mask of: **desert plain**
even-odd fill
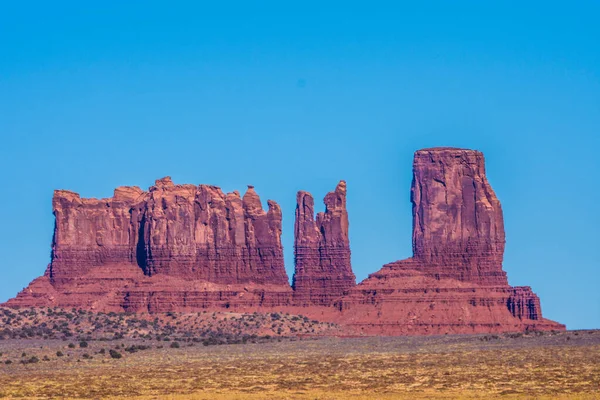
[[[482,398],[514,399],[595,399],[600,397],[600,331],[594,330],[492,334],[386,337],[326,337],[336,331],[334,327],[322,327],[300,317],[287,315],[208,313],[191,316],[171,314],[166,321],[145,323],[136,317],[114,314],[91,318],[92,314],[59,312],[40,324],[48,329],[31,328],[31,311],[20,316],[15,311],[0,341],[0,398],[53,399],[298,399],[474,399]],[[86,337],[86,322],[100,322],[114,331]],[[238,324],[267,327],[270,334],[256,329],[254,335],[235,336]],[[195,329],[204,336],[196,336],[184,327],[210,326],[205,329]]]

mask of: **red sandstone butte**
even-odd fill
[[[346,207],[346,181],[340,181],[335,190],[327,194],[324,201],[326,207],[325,212],[318,213],[315,221],[314,208],[314,200],[310,193],[302,191],[298,192],[297,197],[295,228],[295,273],[293,279],[294,299],[295,305],[309,306],[313,305],[328,306],[332,304],[334,300],[346,293],[351,288],[355,286],[355,278],[351,267],[348,231],[349,225]]]
[[[175,185],[169,177],[158,180],[147,192],[135,187],[119,187],[109,199],[83,199],[77,193],[61,190],[54,191],[53,210],[56,219],[50,264],[45,273],[7,303],[9,307],[74,307],[100,311],[154,312],[211,310],[262,311],[280,311],[303,314],[315,319],[339,323],[348,335],[384,335],[501,332],[532,330],[564,330],[565,326],[542,317],[539,299],[529,287],[511,287],[502,268],[505,238],[501,206],[485,175],[484,156],[478,151],[448,148],[418,150],[414,157],[412,190],[413,218],[413,257],[388,264],[356,286],[351,266],[346,203],[346,184],[343,180],[325,198],[326,212],[314,215],[314,200],[308,192],[298,192],[295,227],[295,272],[291,288],[284,267],[281,234],[282,211],[275,201],[269,200],[266,212],[253,187],[249,186],[243,197],[237,192],[224,194],[217,186]]]
[[[159,180],[147,193],[136,187],[123,187],[116,189],[113,197],[108,199],[82,199],[76,192],[55,191],[53,205],[56,220],[50,265],[43,277],[37,279],[7,304],[11,306],[46,306],[79,307],[101,310],[158,312],[210,308],[281,306],[289,304],[292,292],[284,267],[281,240],[281,209],[274,201],[268,200],[269,210],[264,212],[259,197],[250,185],[242,199],[237,192],[225,194],[216,186],[176,185],[167,177]]]
[[[542,318],[539,298],[527,287],[510,287],[502,267],[505,239],[502,210],[500,204],[486,177],[483,153],[477,151],[451,148],[434,148],[416,151],[414,159],[411,197],[413,208],[413,257],[385,265],[381,270],[371,275],[335,303],[344,316],[339,321],[367,334],[430,334],[520,331],[528,329],[548,330],[552,329],[565,330],[564,325]]]

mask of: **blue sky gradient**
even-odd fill
[[[43,272],[49,260],[53,221],[51,199],[54,188],[72,189],[87,197],[109,197],[117,185],[138,185],[145,189],[156,179],[170,174],[176,183],[215,184],[230,192],[254,184],[263,201],[274,199],[283,207],[286,266],[290,279],[293,272],[293,220],[296,190],[309,190],[318,201],[342,179],[347,180],[353,268],[359,280],[380,268],[382,264],[411,256],[411,207],[409,195],[413,151],[423,147],[452,146],[478,149],[486,154],[488,177],[504,208],[507,242],[504,266],[512,285],[530,285],[540,297],[544,316],[567,324],[568,328],[600,328],[600,160],[600,31],[598,2],[468,2],[429,1],[416,4],[327,2],[271,3],[229,2],[205,7],[204,2],[108,1],[98,3],[29,1],[1,5],[0,20],[0,163],[2,178],[0,205],[0,301],[6,301]]]

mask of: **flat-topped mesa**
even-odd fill
[[[146,193],[137,187],[119,187],[114,192],[114,197],[105,199],[81,198],[77,193],[64,190],[56,190],[52,201],[55,224],[52,247],[51,263],[46,273],[56,285],[60,285],[71,279],[86,273],[90,268],[108,263],[131,263],[136,261],[136,224],[132,220],[130,209]]]
[[[227,284],[258,284],[281,285],[291,292],[284,266],[281,239],[281,210],[275,201],[268,200],[269,210],[264,212],[259,197],[251,185],[242,200],[238,192],[224,194],[217,186],[203,185],[175,185],[169,176],[158,180],[146,193],[137,187],[120,187],[115,189],[113,198],[99,199],[86,199],[71,191],[56,190],[53,199],[55,223],[51,262],[46,273],[52,284],[59,287],[92,272],[99,274],[101,269],[107,274],[112,268],[116,273],[124,266],[131,266],[149,276],[163,274],[173,277]]]
[[[259,197],[251,185],[242,199],[237,192],[225,194],[217,186],[203,185],[197,186],[187,185],[159,184],[158,180],[156,185],[150,189],[150,196],[140,217],[144,240],[144,264],[147,275],[162,274],[196,280],[205,280],[222,284],[255,283],[286,285],[288,281],[283,262],[283,251],[280,238],[281,232],[281,210],[275,201],[269,201],[269,212],[264,211]]]
[[[351,288],[355,286],[355,278],[351,266],[348,230],[349,226],[346,205],[346,183],[342,180],[333,192],[328,193],[324,200],[326,208],[325,212],[318,213],[315,221],[314,212],[314,200],[310,193],[302,191],[298,192],[295,225],[295,272],[293,280],[294,298],[295,304],[303,306],[312,305],[331,305],[335,299],[343,295]]]
[[[175,185],[169,177],[157,180],[147,193],[136,187],[118,187],[110,199],[86,199],[71,191],[56,190],[53,200],[53,210],[56,217],[51,262],[44,276],[38,278],[6,304],[18,307],[44,306],[75,307],[107,311],[142,311],[157,312],[206,309],[273,307],[290,305],[292,292],[284,267],[281,240],[281,209],[274,201],[268,200],[269,210],[264,212],[259,198],[251,186],[242,199],[238,192],[224,194],[219,187],[208,185]]]
[[[483,153],[478,151],[452,148],[434,148],[416,151],[414,156],[411,198],[413,205],[413,258],[423,264],[426,272],[437,278],[450,278],[485,285],[508,285],[506,275],[502,270],[502,264],[505,241],[502,208],[486,177]]]

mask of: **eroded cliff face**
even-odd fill
[[[477,151],[448,148],[418,150],[414,156],[411,198],[413,205],[413,257],[432,270],[429,272],[439,278],[449,278],[486,285],[507,285],[506,275],[502,269],[502,264],[505,242],[502,208],[486,177],[483,153]]]
[[[365,335],[401,335],[521,332],[527,330],[564,330],[565,326],[542,317],[539,298],[528,287],[494,286],[483,286],[446,278],[437,279],[422,271],[423,266],[409,259],[387,265],[350,290],[349,294],[337,300],[335,304],[342,314],[336,321]]]
[[[502,267],[505,238],[501,205],[486,178],[483,154],[477,151],[451,148],[417,150],[414,157],[411,196],[413,207],[413,257],[387,264],[357,285],[351,268],[348,213],[346,207],[346,184],[343,180],[324,198],[325,212],[314,215],[314,201],[310,193],[298,191],[295,226],[295,272],[291,288],[284,268],[281,235],[282,212],[276,202],[269,200],[266,212],[251,185],[242,198],[238,192],[224,194],[216,185],[175,185],[169,177],[158,180],[147,192],[135,187],[119,187],[109,199],[83,199],[77,193],[61,190],[55,192],[52,206],[56,219],[51,262],[44,275],[34,281],[6,305],[15,307],[46,306],[74,307],[100,311],[151,312],[213,310],[289,312],[340,324],[347,334],[387,335],[504,332],[511,331],[565,329],[564,325],[543,318],[539,299],[529,287],[510,287]]]
[[[486,177],[483,153],[477,151],[451,148],[434,148],[415,151],[411,192],[413,208],[413,257],[388,264],[355,287],[349,289],[348,294],[336,300],[334,305],[341,311],[337,321],[363,334],[431,334],[499,332],[531,330],[564,330],[565,326],[542,317],[540,301],[530,287],[510,287],[502,267],[505,241],[502,207]]]
[[[136,201],[143,201],[144,193],[139,187],[120,187],[115,190],[112,198],[102,199],[88,199],[82,198],[76,193],[64,190],[55,190],[52,206],[55,217],[55,226],[52,246],[51,263],[46,274],[54,284],[59,286],[79,278],[94,267],[115,263],[136,263],[137,224],[132,218],[131,210]]]
[[[542,318],[539,298],[527,287],[509,287],[502,265],[505,237],[501,206],[486,177],[483,154],[477,151],[451,148],[434,148],[416,151],[414,158],[411,197],[413,208],[413,257],[385,265],[380,271],[372,274],[335,303],[342,313],[341,322],[366,334],[432,334],[522,331],[526,329],[565,329],[564,325]]]
[[[47,302],[62,306],[117,310],[174,311],[178,309],[248,307],[287,305],[291,300],[291,290],[284,267],[281,240],[281,210],[275,201],[268,200],[269,210],[264,211],[259,197],[251,185],[242,199],[238,192],[225,194],[216,186],[176,185],[167,177],[159,180],[146,192],[136,187],[123,187],[116,189],[113,197],[108,199],[82,199],[77,193],[61,190],[54,193],[53,208],[56,219],[51,262],[45,275],[10,302],[16,305],[43,305]],[[36,288],[45,291],[45,295],[38,295]]]
[[[284,268],[283,251],[280,238],[282,216],[280,207],[274,201],[268,200],[269,210],[264,211],[259,197],[251,185],[242,199],[238,192],[225,194],[216,186],[175,185],[168,179],[162,179],[150,188],[149,196],[140,213],[140,223],[144,246],[140,263],[148,276],[162,274],[192,280],[205,280],[210,282],[226,284],[250,283],[288,285],[288,278]]]
[[[324,200],[326,211],[318,213],[315,220],[313,196],[309,193],[302,191],[298,192],[297,197],[295,228],[295,271],[293,282],[295,304],[305,306],[313,305],[328,306],[355,285],[355,277],[352,271],[348,231],[349,225],[346,207],[346,183],[342,180],[337,186],[335,190],[327,194]]]

